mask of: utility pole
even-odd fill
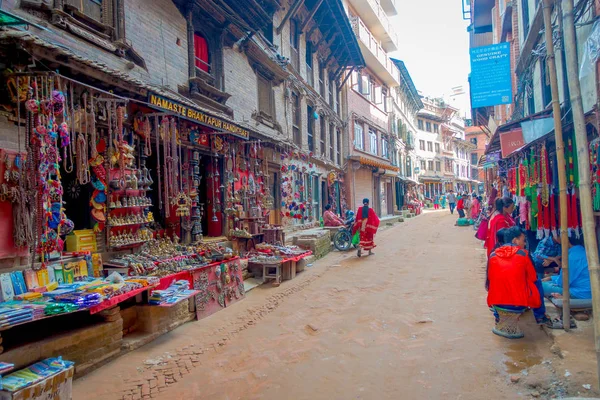
[[[597,360],[598,376],[600,380],[600,317],[596,317],[600,314],[600,269],[594,218],[590,182],[589,153],[585,118],[582,101],[580,83],[578,74],[579,68],[577,55],[576,36],[573,9],[573,0],[563,0],[562,5],[567,74],[570,93],[570,98],[573,116],[577,149],[579,172],[579,190],[584,240],[586,244],[586,250],[592,293],[592,302],[594,318],[595,345]]]
[[[567,187],[566,168],[564,150],[564,145],[559,97],[559,93],[553,37],[552,16],[553,0],[543,0],[543,15],[545,31],[545,39],[547,54],[547,65],[551,89],[555,136],[559,181],[560,230],[562,257],[563,289],[563,324],[566,331],[570,330],[570,306],[568,252],[569,248],[568,231],[567,198]]]

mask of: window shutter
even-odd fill
[[[365,75],[362,75],[361,78],[361,86],[362,84],[361,90],[362,90],[361,94],[365,95],[369,95],[370,93],[370,83],[369,76]]]
[[[267,115],[272,116],[271,97],[271,85],[269,81],[259,75],[258,78],[258,99],[259,111]]]

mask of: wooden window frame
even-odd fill
[[[266,77],[260,73],[256,73],[257,81],[257,92],[258,108],[259,112],[270,119],[275,120],[275,109],[273,87],[273,81]],[[261,92],[260,88],[262,83],[268,85],[268,98],[269,98],[267,107],[261,107]]]
[[[292,117],[293,139],[294,143],[301,147],[302,145],[302,136],[301,113],[301,99],[299,94],[295,92],[292,92]]]

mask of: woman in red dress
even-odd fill
[[[377,246],[374,243],[374,237],[377,232],[380,222],[380,221],[373,209],[369,207],[369,199],[363,199],[363,207],[359,208],[356,214],[356,220],[353,229],[353,236],[356,232],[360,232],[360,240],[357,254],[360,258],[362,254],[362,250],[368,250],[370,256],[373,254],[371,250]]]
[[[495,201],[495,206],[496,210],[493,215],[495,215],[490,219],[485,246],[487,250],[487,255],[488,259],[496,245],[497,237],[497,232],[502,229],[509,228],[515,225],[514,219],[511,216],[515,206],[513,200],[509,198],[500,198]]]

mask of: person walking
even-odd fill
[[[446,194],[444,193],[445,194],[441,194],[440,197],[441,208],[444,209],[445,209],[446,205]]]
[[[472,196],[471,209],[470,214],[471,212],[471,219],[476,220],[479,216],[481,209],[480,202],[476,194],[473,194]]]
[[[457,204],[457,208],[456,208],[459,215],[459,218],[465,218],[465,214],[467,199],[467,195],[465,194],[463,194],[460,199],[459,199]]]
[[[439,210],[440,206],[440,197],[442,197],[438,195],[434,195],[434,202],[433,200],[434,206],[434,210]]]
[[[365,198],[363,201],[363,206],[358,209],[356,215],[356,220],[354,225],[352,234],[354,235],[356,232],[360,232],[360,238],[359,247],[356,255],[361,258],[362,250],[367,250],[370,256],[373,254],[372,250],[376,247],[374,240],[374,236],[376,235],[380,222],[378,217],[372,208],[369,207],[369,199]]]
[[[454,190],[450,190],[447,196],[447,199],[448,201],[451,214],[453,214],[456,206],[456,202],[457,202],[456,196],[453,191]]]

